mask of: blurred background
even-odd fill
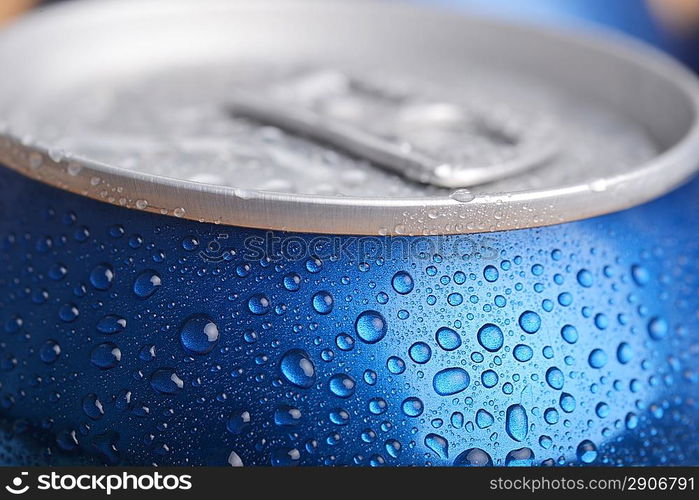
[[[697,71],[699,67],[699,0],[495,0],[403,0],[417,3],[439,5],[456,10],[477,12],[515,18],[522,20],[559,25],[592,24],[607,26],[648,42],[673,55]],[[55,3],[73,1],[69,0],[0,0],[0,23],[5,23],[26,11]]]

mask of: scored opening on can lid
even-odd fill
[[[574,34],[392,3],[297,0],[228,1],[222,0],[105,0],[98,3],[77,1],[28,16],[0,35],[0,63],[11,70],[0,83],[0,115],[9,125],[0,138],[0,162],[30,177],[88,197],[131,208],[209,222],[268,229],[339,234],[451,234],[506,230],[555,224],[618,211],[658,197],[685,181],[699,166],[699,84],[689,71],[652,49],[608,33]]]

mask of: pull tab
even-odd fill
[[[236,91],[227,102],[229,110],[233,115],[278,128],[290,134],[306,137],[370,162],[374,165],[420,183],[453,189],[483,184],[533,168],[545,162],[555,154],[550,132],[541,120],[522,126],[515,125],[505,117],[485,116],[452,104],[427,101],[383,89],[373,85],[334,74],[333,90],[324,94],[315,81],[311,86],[316,95],[300,104],[289,98],[289,89],[285,87],[283,100],[273,93],[254,93],[250,91]],[[339,91],[337,81],[344,82]]]

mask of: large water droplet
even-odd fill
[[[524,447],[519,449],[513,450],[508,453],[505,459],[505,465],[511,467],[530,467],[534,465],[535,456],[533,451],[529,448]]]
[[[519,320],[519,324],[522,329],[523,330],[528,333],[536,333],[540,329],[541,323],[541,319],[539,315],[535,312],[531,311],[525,311],[520,315]]]
[[[563,388],[564,382],[564,376],[560,369],[556,367],[552,367],[547,370],[546,375],[546,380],[549,386],[555,390],[559,390]]]
[[[479,409],[476,414],[476,424],[479,428],[484,429],[490,427],[494,422],[494,418],[492,414],[487,411],[483,409]]]
[[[134,281],[133,288],[134,293],[139,297],[146,298],[151,296],[158,290],[162,283],[160,275],[155,270],[145,270],[137,276],[136,280]]]
[[[150,384],[153,389],[162,394],[174,395],[181,391],[184,386],[184,382],[176,373],[173,368],[160,368],[152,373],[150,377]]]
[[[448,459],[448,441],[443,437],[434,433],[430,433],[425,436],[424,442],[427,447],[437,454],[439,458],[444,459]]]
[[[274,415],[274,421],[277,426],[284,427],[296,427],[300,423],[302,415],[301,411],[296,407],[285,404],[279,404],[275,410]]]
[[[256,315],[262,315],[266,314],[269,310],[271,306],[270,302],[267,296],[263,294],[254,294],[249,298],[248,303],[248,307],[251,312]]]
[[[519,404],[514,404],[507,408],[506,413],[505,428],[508,434],[513,440],[521,442],[526,439],[529,430],[528,421],[528,417],[525,409]]]
[[[592,368],[599,369],[605,366],[607,362],[607,354],[601,349],[595,349],[590,352],[588,359],[589,364]]]
[[[295,386],[306,389],[312,387],[315,382],[316,376],[315,367],[308,353],[300,349],[291,349],[284,354],[281,359],[280,364],[281,373],[286,380]]]
[[[504,341],[504,336],[502,330],[496,325],[489,323],[482,326],[477,333],[477,338],[482,347],[491,352],[495,352],[502,348]]]
[[[598,454],[597,449],[595,445],[592,441],[588,440],[584,440],[577,446],[576,454],[579,460],[585,464],[589,464],[593,463],[596,459]]]
[[[406,416],[413,417],[417,417],[421,415],[424,411],[424,407],[423,403],[419,398],[415,397],[409,397],[404,400],[401,406],[403,412]]]
[[[251,421],[251,416],[249,412],[245,410],[239,409],[235,409],[229,416],[226,422],[226,427],[228,431],[234,434],[239,434],[243,432],[248,426]]]
[[[648,333],[652,339],[658,341],[664,339],[667,335],[669,328],[667,323],[664,318],[658,317],[653,317],[648,324]]]
[[[399,293],[404,295],[409,293],[413,290],[414,286],[413,278],[408,272],[404,271],[399,271],[393,276],[392,281],[392,285],[395,291]]]
[[[530,346],[523,344],[517,344],[513,350],[513,355],[517,361],[526,362],[532,359],[533,355],[533,350]]]
[[[424,364],[428,362],[431,358],[432,353],[429,345],[423,342],[414,342],[409,349],[409,355],[412,360],[416,363],[420,364]]]
[[[97,367],[104,370],[114,368],[119,364],[121,357],[121,352],[118,346],[111,342],[106,342],[100,344],[93,348],[90,358],[92,364]]]
[[[470,376],[465,370],[459,367],[443,369],[435,374],[433,380],[433,386],[438,395],[446,396],[456,394],[466,389],[470,383]]]
[[[456,457],[453,463],[454,466],[463,467],[473,467],[492,466],[493,464],[492,460],[489,454],[480,448],[472,448],[463,452]]]
[[[103,291],[108,290],[112,285],[114,278],[114,272],[112,267],[108,264],[102,263],[104,264],[99,264],[93,268],[89,276],[90,282],[95,289]]]
[[[360,339],[365,342],[371,344],[378,342],[386,335],[387,329],[387,325],[384,317],[379,312],[371,310],[368,310],[361,313],[357,318],[355,322],[355,330]]]
[[[447,327],[443,327],[438,329],[435,336],[438,344],[441,348],[447,351],[451,351],[456,349],[460,347],[462,343],[460,335],[454,330]]]
[[[94,420],[100,419],[104,414],[104,408],[97,395],[93,393],[90,393],[85,396],[82,401],[82,407],[85,414],[90,418]]]
[[[348,375],[344,374],[335,374],[330,379],[328,385],[332,394],[342,398],[350,398],[355,392],[356,383],[354,379]]]
[[[50,364],[56,361],[59,356],[61,352],[60,344],[54,340],[48,339],[42,346],[40,350],[40,359],[45,363]]]
[[[123,331],[126,327],[127,323],[126,319],[120,316],[112,314],[110,314],[102,317],[98,322],[96,327],[99,332],[106,335],[111,335],[119,333]]]
[[[312,303],[314,310],[320,314],[324,315],[328,314],[332,311],[333,307],[333,297],[329,292],[325,291],[318,291],[312,298]]]
[[[207,315],[201,314],[191,316],[185,320],[180,329],[180,338],[182,346],[190,353],[202,355],[210,352],[215,346],[219,338],[219,331],[217,325]]]

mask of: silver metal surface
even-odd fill
[[[449,234],[503,230],[554,224],[621,210],[652,199],[679,185],[696,171],[699,160],[699,88],[693,75],[666,57],[636,43],[608,35],[564,34],[551,30],[454,15],[394,3],[262,0],[248,1],[202,0],[103,0],[99,2],[72,2],[29,17],[0,35],[0,64],[8,69],[0,84],[0,116],[9,117],[10,130],[0,136],[0,162],[28,176],[85,196],[139,210],[225,224],[294,231],[345,234]],[[456,88],[472,76],[469,71],[481,64],[541,79],[580,98],[610,108],[642,127],[656,144],[659,154],[640,164],[610,168],[610,175],[580,171],[542,189],[525,189],[517,179],[496,189],[485,187],[470,194],[456,193],[404,198],[322,196],[248,190],[167,178],[112,166],[61,153],[26,136],[32,131],[15,125],[24,117],[36,116],[66,90],[100,79],[136,79],[147,70],[190,64],[239,64],[244,60],[287,61],[360,69],[380,67],[428,81],[446,82]]]
[[[507,141],[516,147],[518,155],[511,159],[484,165],[471,165],[447,162],[404,145],[410,143],[397,140],[388,140],[359,128],[305,108],[274,99],[259,93],[233,92],[227,104],[229,111],[235,115],[251,119],[261,124],[277,127],[285,132],[306,137],[312,140],[324,143],[362,159],[368,160],[375,166],[383,168],[419,183],[454,189],[474,186],[533,168],[550,158],[556,152],[552,141],[544,142],[539,140],[527,141],[528,135],[508,134],[505,125],[499,127],[484,120],[479,124],[482,129],[491,128],[488,132],[492,135],[506,136]]]

